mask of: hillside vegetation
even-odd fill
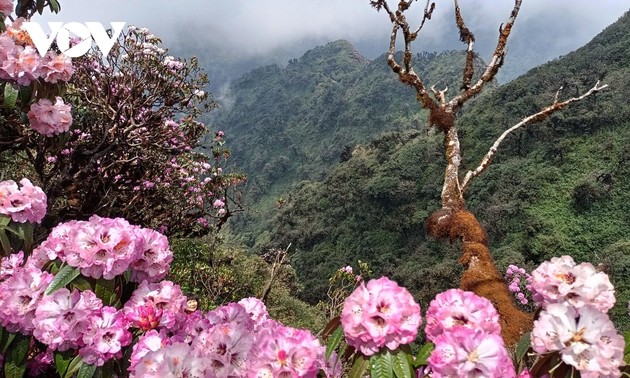
[[[400,131],[423,128],[427,114],[419,109],[412,90],[402,85],[392,76],[384,55],[372,61],[365,58],[347,41],[340,40],[308,51],[299,59],[292,59],[284,69],[276,65],[262,67],[243,76],[232,85],[229,104],[218,111],[212,123],[215,128],[225,130],[230,139],[233,155],[232,163],[249,177],[245,199],[249,211],[238,218],[233,228],[250,245],[267,241],[268,234],[260,232],[261,227],[287,198],[289,192],[302,180],[323,180],[338,162],[349,159],[353,148],[359,143],[366,143],[385,131]],[[453,81],[460,73],[465,56],[462,52],[450,51],[442,53],[426,53],[416,56],[418,71],[424,73],[430,84],[447,85],[455,89],[459,84]]]
[[[630,128],[628,99],[630,91],[630,15],[627,14],[584,47],[564,57],[534,69],[515,81],[479,96],[459,120],[465,167],[473,168],[501,132],[522,118],[551,103],[558,88],[563,87],[562,98],[570,97],[589,88],[598,80],[611,85],[608,90],[557,114],[544,123],[531,126],[509,137],[502,146],[489,170],[473,184],[467,197],[470,210],[477,215],[488,231],[494,256],[502,269],[512,262],[530,267],[553,256],[570,254],[578,261],[590,261],[611,274],[619,295],[613,316],[618,322],[626,318],[630,289],[622,280],[630,270],[630,179]],[[302,181],[277,213],[268,229],[268,246],[293,244],[298,252],[293,265],[306,288],[304,299],[314,302],[323,296],[326,283],[322,280],[335,269],[360,259],[369,262],[378,274],[388,275],[413,291],[425,303],[437,292],[458,281],[457,251],[454,246],[437,243],[426,236],[423,227],[426,217],[439,206],[440,183],[444,163],[440,147],[442,138],[425,129],[423,115],[416,110],[405,118],[400,116],[409,105],[405,102],[395,102],[391,105],[393,121],[381,130],[396,130],[352,150],[351,157],[333,168],[325,180]]]

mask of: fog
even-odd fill
[[[101,1],[79,0],[61,0],[62,10],[58,15],[44,15],[34,20],[45,21],[121,21],[148,28],[163,39],[167,47],[177,50],[183,46],[193,46],[208,56],[220,56],[223,62],[238,62],[250,59],[265,62],[265,57],[274,56],[276,61],[299,55],[318,44],[339,39],[348,39],[368,58],[373,58],[387,50],[390,25],[386,13],[376,12],[369,4],[369,0],[183,0],[175,1],[153,0],[115,0]],[[629,7],[627,0],[524,0],[511,40],[506,67],[512,64],[519,73],[535,65],[578,48],[620,17]],[[483,58],[488,58],[496,41],[499,26],[509,15],[513,2],[505,0],[460,0],[462,12],[468,26],[477,36],[477,48]],[[438,0],[433,19],[428,22],[422,32],[416,50],[436,51],[465,47],[458,41],[454,28],[453,3]],[[422,12],[424,2],[413,3],[418,20]],[[528,55],[528,59],[519,59],[524,55]]]

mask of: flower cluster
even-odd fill
[[[0,321],[3,327],[9,331],[14,332],[18,331],[24,334],[31,333],[35,327],[33,323],[36,316],[36,311],[39,307],[40,302],[44,295],[45,290],[53,278],[52,274],[43,271],[33,266],[28,265],[24,267],[18,267],[13,271],[12,275],[0,284]]]
[[[45,193],[39,187],[32,185],[31,181],[24,177],[20,182],[20,188],[15,181],[9,180],[0,182],[0,213],[11,217],[14,222],[25,223],[25,222],[40,223],[45,215],[47,207],[47,198]]]
[[[24,86],[30,85],[34,80],[41,79],[47,83],[56,83],[60,81],[67,82],[75,71],[70,58],[62,54],[58,54],[52,51],[47,52],[42,58],[38,53],[28,35],[21,27],[25,19],[18,19],[10,25],[4,33],[0,34],[0,78]]]
[[[540,354],[559,353],[565,363],[578,369],[582,377],[620,376],[619,367],[623,365],[624,339],[616,330],[606,313],[615,304],[614,289],[606,274],[598,271],[589,263],[576,264],[570,256],[562,256],[543,263],[532,273],[532,288],[534,299],[540,303],[543,309],[534,323],[531,339],[534,351]]]
[[[512,361],[505,347],[500,334],[499,317],[497,311],[487,299],[480,297],[473,293],[455,289],[451,289],[437,295],[430,305],[426,315],[427,323],[425,330],[427,338],[435,344],[435,348],[428,360],[429,366],[432,372],[432,377],[461,377],[472,376],[473,373],[488,377],[514,377],[515,373]]]
[[[51,100],[44,98],[35,103],[31,104],[30,109],[27,115],[31,126],[35,131],[48,137],[65,132],[69,131],[72,122],[71,107],[63,102],[62,97],[56,97],[54,105]]]
[[[532,348],[538,353],[559,352],[563,361],[579,370],[582,377],[586,378],[607,376],[616,377],[620,376],[619,366],[623,365],[624,337],[618,334],[613,324],[605,313],[590,305],[583,306],[577,309],[566,304],[551,303],[547,305],[545,309],[534,323],[534,328],[532,332]]]
[[[375,280],[370,280],[366,285],[362,282],[347,299],[344,303],[341,315],[341,322],[347,342],[368,356],[378,352],[380,348],[386,347],[393,351],[400,346],[412,342],[415,338],[421,322],[420,308],[408,291],[386,277]]]
[[[515,295],[517,299],[521,304],[526,305],[531,301],[527,297],[531,295],[531,286],[532,278],[530,274],[526,272],[524,268],[521,268],[515,265],[509,265],[506,272],[505,279],[509,284],[508,289]]]
[[[531,286],[534,300],[543,306],[553,303],[567,303],[576,308],[591,305],[605,313],[615,304],[614,288],[607,275],[602,272],[598,272],[592,264],[586,262],[577,265],[571,256],[554,257],[549,261],[543,263],[532,272]]]
[[[172,254],[166,238],[162,235],[152,230],[147,230],[130,224],[122,218],[102,218],[94,215],[87,221],[72,221],[60,224],[53,229],[48,237],[34,252],[34,258],[44,262],[48,259],[52,260],[59,259],[71,266],[80,268],[83,275],[94,278],[112,279],[131,268],[132,281],[147,280],[154,283],[165,276],[172,260]]]
[[[257,315],[252,318],[241,304],[231,303],[204,314],[198,311],[186,315],[175,331],[160,327],[147,332],[140,337],[132,352],[130,370],[132,377],[195,376],[231,377],[236,376],[279,376],[316,377],[319,370],[326,368],[323,359],[324,349],[319,342],[310,332],[285,326],[273,320],[264,320],[264,326],[256,327],[256,323],[268,318],[263,303],[250,297],[247,302],[251,308],[257,308]]]

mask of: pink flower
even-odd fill
[[[0,12],[2,12],[5,18],[10,15],[13,11],[13,0],[0,0]]]
[[[49,99],[43,98],[35,103],[31,104],[30,110],[27,115],[31,126],[35,131],[48,137],[68,131],[72,123],[71,106],[64,103],[61,97],[56,97],[56,102],[53,104]]]
[[[67,82],[75,71],[70,58],[62,54],[58,54],[52,51],[48,51],[42,59],[40,67],[40,73],[45,82],[52,83],[57,83],[58,81]]]
[[[29,179],[24,178],[20,180],[21,188],[18,189],[17,183],[11,180],[0,182],[0,214],[9,215],[14,222],[25,223],[25,222],[40,223],[46,214],[47,204],[47,199],[46,195],[41,188],[32,185]]]
[[[135,371],[132,377],[154,378],[177,377],[206,377],[205,373],[206,369],[203,358],[195,356],[192,352],[191,347],[184,343],[173,343],[162,348],[156,351],[152,351],[146,354],[135,367]]]
[[[420,308],[408,291],[386,277],[371,281],[366,285],[362,282],[349,297],[345,300],[341,316],[341,322],[347,342],[367,356],[374,354],[381,348],[385,346],[391,350],[395,350],[400,345],[408,344],[414,340],[421,322]]]
[[[500,335],[499,316],[496,310],[493,306],[490,301],[471,292],[463,291],[459,289],[451,289],[437,295],[428,308],[426,316],[427,324],[425,328],[426,335],[428,339],[433,341],[436,337],[445,332],[449,332],[455,328],[464,327],[474,330],[478,329],[490,334]]]
[[[435,348],[428,360],[428,364],[433,373],[432,377],[438,378],[443,377],[515,377],[515,371],[510,357],[505,348],[501,337],[496,334],[489,334],[479,329],[475,330],[463,327],[459,327],[434,338]]]
[[[242,299],[237,303],[243,307],[253,321],[254,323],[254,328],[258,329],[260,325],[264,324],[265,321],[269,319],[269,316],[265,304],[260,300],[254,297],[251,297]]]
[[[599,272],[589,263],[582,263],[577,266],[571,256],[563,256],[559,258],[552,258],[550,262],[544,262],[532,272],[532,291],[534,295],[534,299],[544,307],[552,303],[562,303],[566,301],[575,308],[580,308],[586,305],[592,305],[605,313],[615,304],[614,289],[607,275],[603,272]]]
[[[213,205],[215,208],[219,208],[225,206],[225,204],[221,199],[217,199],[213,202]]]
[[[87,221],[72,221],[55,227],[47,239],[33,252],[39,255],[45,254],[51,259],[58,258],[71,266],[80,268],[83,275],[97,279],[102,277],[106,279],[112,279],[116,276],[124,273],[132,263],[136,261],[141,251],[138,247],[139,241],[135,234],[135,226],[131,226],[127,221],[121,218],[112,219],[99,217],[95,215]]]
[[[0,320],[2,324],[8,331],[13,332],[18,331],[24,334],[31,333],[35,327],[33,323],[36,313],[36,309],[40,308],[45,290],[54,277],[49,272],[43,272],[38,268],[27,266],[16,271],[5,281],[0,284]]]
[[[160,330],[160,333],[156,330],[152,330],[140,336],[140,337],[137,343],[133,345],[130,361],[129,370],[133,376],[136,367],[143,357],[150,352],[158,351],[165,346],[170,344],[170,340],[166,334],[166,330]]]
[[[534,323],[534,328],[532,332],[532,348],[539,354],[550,352],[559,351],[564,362],[577,368],[583,377],[620,376],[619,368],[623,363],[624,338],[618,334],[608,316],[593,306],[589,305],[576,309],[566,304],[549,304]]]
[[[52,349],[63,351],[84,346],[83,337],[89,326],[91,317],[102,308],[102,302],[93,292],[74,289],[72,293],[67,288],[62,288],[43,298],[35,312],[34,327],[33,335],[40,341]]]
[[[251,353],[248,359],[249,371],[248,377],[278,377],[283,376],[311,378],[316,377],[319,369],[326,367],[323,358],[325,349],[320,344],[318,340],[308,331],[278,325],[274,327],[265,327],[258,333]]]
[[[132,322],[133,327],[140,328],[146,324],[142,321],[137,321],[137,319],[142,319],[143,313],[148,313],[146,307],[149,306],[156,309],[155,313],[162,312],[158,327],[163,327],[169,330],[177,330],[186,318],[185,310],[186,306],[186,298],[183,294],[179,286],[169,281],[162,281],[158,283],[148,283],[145,279],[132,294],[131,298],[125,305],[123,309],[127,318]]]
[[[31,82],[39,77],[39,73],[38,70],[40,62],[40,57],[38,53],[33,47],[29,46],[23,47],[19,45],[15,45],[12,49],[6,52],[6,58],[0,67],[0,79],[13,80],[18,84],[24,86],[30,85]]]
[[[207,366],[207,374],[218,377],[245,376],[246,370],[246,364],[254,339],[254,335],[251,330],[238,323],[232,322],[225,322],[214,326],[200,333],[193,341],[191,346],[195,355],[201,357]]]
[[[138,282],[145,280],[149,282],[157,282],[165,277],[170,267],[173,257],[167,238],[159,232],[150,229],[142,228],[136,228],[135,235],[138,245],[138,247],[141,251],[136,261],[132,263],[131,281]]]
[[[92,365],[101,366],[106,362],[112,358],[122,358],[121,348],[125,346],[129,345],[132,339],[132,335],[127,329],[128,324],[122,311],[112,307],[104,307],[98,312],[93,314],[90,318],[88,327],[83,336],[83,342],[86,346],[78,351],[85,362]]]
[[[23,265],[24,261],[24,251],[17,252],[18,253],[3,257],[0,262],[0,281],[6,280],[10,277]]]

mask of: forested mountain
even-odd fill
[[[561,98],[571,97],[590,88],[598,79],[611,86],[607,90],[555,115],[544,123],[533,125],[510,136],[501,147],[492,165],[472,186],[467,196],[470,210],[477,215],[489,232],[492,251],[501,268],[512,262],[531,267],[545,259],[568,253],[578,261],[591,261],[610,273],[619,293],[613,315],[619,321],[626,318],[630,288],[621,280],[630,270],[630,121],[630,81],[630,15],[626,14],[582,48],[564,57],[532,70],[517,80],[488,92],[476,99],[459,119],[465,169],[474,167],[503,130],[552,102],[558,88],[563,87]],[[285,246],[292,242],[298,251],[293,264],[307,288],[305,300],[315,301],[325,294],[325,278],[334,270],[360,259],[371,264],[377,274],[385,274],[409,288],[424,302],[459,279],[456,247],[428,239],[423,227],[426,217],[438,207],[444,163],[441,148],[441,137],[426,130],[424,117],[413,104],[414,94],[408,93],[409,100],[395,100],[382,88],[373,93],[388,111],[381,120],[383,130],[395,130],[364,145],[353,148],[349,158],[330,170],[330,176],[323,180],[303,181],[280,208],[268,229],[269,246]],[[342,145],[334,138],[326,140],[326,149],[339,151]],[[374,101],[353,108],[372,115]],[[392,80],[385,67],[373,68],[382,70],[383,80]],[[370,129],[364,126],[355,131],[363,134]],[[405,91],[401,83],[391,91]],[[295,143],[290,140],[277,144]]]
[[[249,182],[246,188],[245,204],[251,210],[238,218],[235,226],[239,234],[246,235],[249,245],[266,240],[260,233],[260,226],[283,201],[294,185],[303,180],[323,180],[338,162],[348,159],[356,143],[364,143],[383,132],[423,128],[426,116],[417,104],[412,90],[400,84],[390,71],[384,55],[373,61],[366,59],[347,41],[341,40],[310,50],[299,59],[292,59],[285,68],[274,65],[262,67],[243,76],[231,86],[231,102],[218,111],[212,127],[226,131],[233,154],[232,163],[248,176]],[[451,51],[442,53],[424,53],[416,57],[417,70],[425,74],[429,83],[455,88],[460,84],[453,81],[459,74],[465,57],[462,52]]]

